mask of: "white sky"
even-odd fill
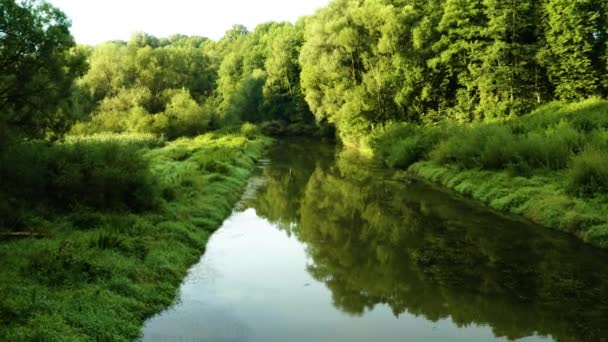
[[[301,16],[312,14],[318,9],[328,4],[330,0],[164,0],[46,0],[60,9],[72,20],[72,33],[78,43],[94,45],[109,40],[128,40],[133,32],[142,31],[160,37],[166,37],[176,33],[205,36],[214,39],[218,39],[234,24],[243,24],[251,30],[258,24],[270,21],[289,21],[294,22]]]

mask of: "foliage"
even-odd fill
[[[574,3],[562,0],[548,0],[543,3],[547,19],[544,24],[546,44],[539,52],[539,57],[546,67],[549,78],[555,85],[555,91],[558,97],[565,100],[578,100],[591,96],[606,95],[606,84],[600,79],[607,69],[606,46],[608,36],[606,29],[608,9],[605,2],[599,2],[587,0]]]
[[[249,139],[252,139],[259,135],[259,130],[257,126],[253,124],[249,123],[245,123],[241,126],[240,131],[240,133],[244,136]]]
[[[34,138],[43,137],[47,134],[64,132],[72,119],[69,106],[66,100],[71,93],[73,80],[85,71],[85,59],[81,50],[74,48],[74,41],[69,32],[70,22],[62,12],[44,1],[28,1],[0,0],[0,149],[9,137],[18,138]]]
[[[209,114],[205,112],[203,108],[193,100],[188,90],[183,89],[171,97],[164,113],[158,115],[154,118],[155,122],[155,130],[159,131],[171,139],[186,136],[195,136],[205,132],[208,128],[210,120]]]
[[[446,133],[445,129],[440,127],[425,129],[414,124],[402,123],[394,124],[392,123],[374,131],[370,139],[370,144],[376,157],[380,160],[384,161],[387,166],[397,168],[406,168],[410,165],[426,157],[427,153],[430,152]]]
[[[20,341],[33,340],[66,340],[128,341],[138,338],[143,321],[172,303],[180,283],[190,266],[199,259],[210,234],[230,212],[255,164],[254,160],[268,143],[268,139],[260,137],[250,140],[235,134],[212,133],[195,139],[181,139],[162,147],[148,139],[131,136],[122,141],[119,136],[98,136],[87,144],[80,139],[52,148],[55,156],[76,164],[64,164],[64,169],[82,171],[94,154],[98,160],[111,162],[106,168],[94,162],[95,181],[105,179],[99,175],[107,171],[120,172],[133,176],[133,169],[143,161],[149,166],[144,171],[152,175],[155,184],[161,191],[153,193],[147,201],[158,202],[157,206],[141,212],[123,206],[113,209],[96,207],[100,192],[108,194],[127,188],[106,177],[105,187],[78,199],[79,205],[67,211],[45,210],[45,206],[33,207],[31,202],[24,210],[23,226],[37,237],[0,241],[0,340]],[[85,184],[77,184],[83,179],[79,175],[72,181],[64,177],[62,181],[86,189]],[[44,151],[48,146],[24,147],[23,151]],[[127,156],[133,165],[124,164],[122,158]],[[141,149],[143,141],[153,147]],[[133,181],[144,182],[136,173]],[[59,196],[45,191],[41,196]],[[120,152],[119,156],[112,156],[109,152]],[[41,154],[32,152],[32,158]]]
[[[80,206],[85,206],[99,210],[128,209],[136,211],[153,208],[156,204],[158,185],[149,170],[148,163],[139,152],[141,145],[98,139],[79,139],[68,143],[49,146],[37,143],[32,143],[17,145],[0,155],[0,174],[3,180],[0,190],[1,196],[8,202],[1,209],[0,225],[3,229],[26,226],[27,217],[20,217],[21,212],[30,208],[42,207],[48,210],[60,212]]]
[[[73,127],[72,134],[88,134],[102,132],[131,132],[163,134],[170,139],[199,134],[214,128],[228,127],[243,122],[283,121],[288,125],[296,124],[312,126],[314,122],[300,86],[300,68],[298,62],[299,49],[303,43],[303,24],[294,25],[287,23],[270,23],[261,25],[252,32],[238,26],[227,32],[225,37],[218,42],[211,42],[199,37],[173,37],[167,40],[141,33],[135,34],[130,42],[109,42],[94,48],[90,56],[91,69],[79,83],[79,90],[84,90],[84,94],[76,94],[77,100],[84,102],[82,111],[89,109],[90,115]]]
[[[300,67],[298,63],[299,51],[303,43],[303,25],[301,21],[295,25],[287,23],[271,23],[259,25],[252,33],[238,27],[227,33],[217,45],[218,54],[223,57],[218,72],[217,96],[221,99],[220,112],[220,120],[227,124],[233,124],[239,121],[258,123],[271,120],[283,121],[287,123],[313,123],[314,119],[304,99],[304,94],[300,86]]]
[[[568,187],[569,191],[582,197],[588,196],[592,196],[596,193],[608,194],[608,150],[601,150],[590,148],[573,158],[568,175]]]
[[[605,115],[608,111],[608,104],[602,100],[592,99],[579,103],[564,105],[556,103],[541,107],[532,114],[507,120],[466,125],[456,125],[427,127],[410,124],[392,124],[375,131],[371,138],[371,144],[378,159],[393,167],[406,168],[416,161],[426,158],[442,164],[452,164],[467,169],[478,168],[492,170],[509,169],[513,171],[526,173],[532,170],[556,171],[565,169],[572,158],[590,145],[605,149],[606,145],[602,143],[603,132],[608,124]]]
[[[400,0],[364,1],[336,0],[306,20],[305,41],[301,51],[302,81],[307,101],[316,117],[334,123],[342,140],[347,143],[358,144],[379,125],[395,121],[421,122],[430,125],[443,121],[462,123],[499,119],[522,114],[537,106],[555,99],[576,100],[594,96],[605,96],[608,88],[599,76],[607,70],[606,25],[608,7],[600,0],[579,1],[575,4],[564,0],[526,1],[464,0],[404,1]]]

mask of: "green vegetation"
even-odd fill
[[[69,123],[73,118],[69,101],[74,79],[85,71],[85,57],[81,49],[77,48],[69,32],[69,21],[64,14],[55,8],[43,2],[33,1],[16,2],[12,0],[0,0],[0,151],[4,149],[11,140],[26,137],[42,137],[63,132],[69,127]]]
[[[318,120],[326,120],[335,125],[342,141],[350,145],[365,145],[367,138],[377,127],[392,122],[409,122],[430,125],[441,123],[451,124],[493,120],[521,115],[542,104],[555,100],[579,100],[594,96],[607,96],[608,87],[602,76],[608,69],[607,22],[608,4],[600,0],[569,1],[565,0],[519,1],[475,0],[366,0],[362,1],[336,0],[306,20],[304,42],[301,52],[302,83],[307,101]]]
[[[388,166],[410,171],[479,200],[499,210],[522,215],[538,223],[572,233],[597,246],[608,248],[608,101],[608,84],[603,76],[608,70],[608,2],[601,0],[518,0],[332,0],[327,7],[294,23],[264,23],[251,31],[237,24],[218,41],[180,35],[162,38],[136,32],[129,41],[114,41],[95,46],[77,46],[69,31],[69,18],[43,0],[0,0],[0,340],[116,340],[136,338],[142,320],[170,304],[180,279],[204,249],[205,240],[229,212],[257,157],[269,140],[260,134],[286,137],[297,136],[337,137],[345,144],[369,149]],[[319,215],[343,203],[372,200],[349,190],[349,197],[323,190],[325,180],[339,189],[340,183],[322,173],[303,206]],[[367,177],[364,171],[349,166],[350,177]],[[313,228],[302,240],[315,240]],[[347,240],[348,231],[331,236]],[[294,179],[308,179],[296,171]]]
[[[199,259],[210,233],[219,226],[239,197],[256,159],[270,140],[256,135],[247,137],[237,133],[212,133],[192,139],[181,139],[166,144],[146,137],[125,137],[108,135],[50,146],[22,145],[20,152],[28,151],[27,158],[21,159],[29,170],[6,167],[15,164],[1,163],[2,177],[15,174],[9,189],[2,189],[3,194],[19,194],[8,203],[26,203],[16,216],[12,214],[13,226],[3,214],[3,227],[21,227],[20,233],[28,233],[29,237],[0,234],[0,303],[0,340],[15,341],[60,341],[69,340],[128,341],[137,338],[143,321],[172,303],[181,280],[190,266]]]
[[[378,158],[390,166],[409,170],[424,178],[441,184],[458,192],[481,201],[498,210],[522,215],[537,223],[572,233],[597,246],[608,248],[608,143],[608,101],[592,99],[583,102],[567,105],[554,103],[541,107],[531,114],[502,121],[459,126],[418,127],[407,124],[395,124],[379,129],[370,140]]]
[[[183,136],[195,136],[207,131],[246,122],[261,124],[264,132],[275,135],[322,134],[305,102],[299,83],[300,68],[298,62],[298,51],[303,42],[303,26],[286,23],[271,23],[261,25],[251,32],[238,24],[226,33],[225,37],[216,42],[200,37],[173,36],[168,39],[161,39],[142,33],[134,34],[130,42],[109,42],[93,48],[88,48],[90,69],[77,83],[78,91],[72,94],[73,102],[78,104],[79,122],[71,129],[74,134],[89,134],[99,132],[132,132],[162,134],[171,140]]]

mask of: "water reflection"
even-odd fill
[[[497,337],[516,339],[537,334],[551,336],[558,341],[608,341],[608,277],[607,254],[584,245],[566,236],[524,223],[505,219],[417,182],[404,183],[348,151],[335,152],[329,146],[308,141],[276,146],[270,157],[273,162],[264,169],[265,185],[246,203],[261,216],[278,225],[304,243],[313,262],[308,267],[309,273],[331,290],[335,307],[351,315],[362,315],[380,304],[387,304],[397,316],[404,313],[419,315],[433,321],[450,318],[459,326],[489,325]]]

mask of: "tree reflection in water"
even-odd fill
[[[419,182],[406,183],[393,178],[391,174],[352,152],[335,149],[325,144],[299,141],[295,144],[283,143],[271,152],[272,163],[263,170],[267,181],[249,205],[261,216],[271,221],[306,244],[313,262],[308,269],[312,276],[322,282],[331,290],[335,307],[347,313],[360,316],[380,303],[390,306],[396,317],[405,311],[435,321],[449,317],[460,326],[472,324],[491,326],[496,336],[514,339],[536,334],[552,336],[556,341],[603,341],[608,339],[608,254],[585,245],[567,236],[525,223],[502,217]]]

